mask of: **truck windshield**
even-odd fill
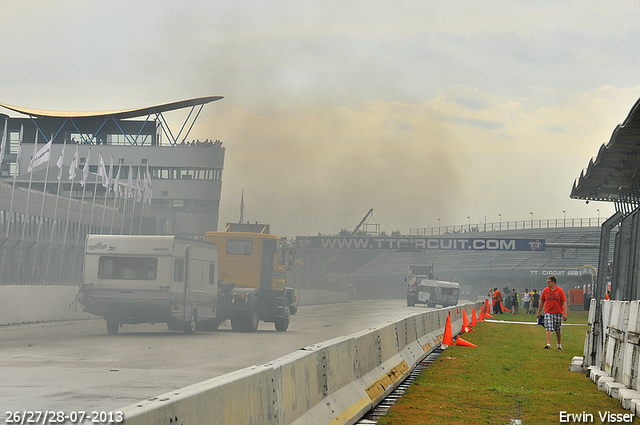
[[[103,279],[138,280],[155,280],[157,275],[157,258],[151,257],[126,257],[102,256],[99,260],[98,278]]]
[[[226,244],[226,253],[232,255],[252,255],[252,240],[237,240],[229,239]]]

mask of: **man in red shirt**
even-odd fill
[[[567,300],[564,292],[557,284],[557,278],[554,276],[549,276],[547,280],[548,287],[544,289],[540,298],[540,304],[537,315],[539,318],[544,307],[544,322],[546,333],[546,343],[545,349],[550,349],[551,335],[552,331],[556,331],[557,341],[557,348],[562,350],[561,341],[561,334],[562,322],[567,320]]]

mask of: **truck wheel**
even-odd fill
[[[251,307],[250,313],[246,316],[245,329],[248,332],[254,332],[258,329],[260,317],[260,303],[258,298],[254,298]]]
[[[107,318],[106,321],[107,332],[110,334],[117,334],[119,330],[120,325],[116,319],[114,318]]]
[[[283,317],[277,317],[274,322],[276,330],[279,331],[286,331],[288,328],[290,321],[290,311],[289,306],[285,306],[284,309],[283,313]]]
[[[197,323],[197,311],[194,307],[191,311],[190,320],[186,324],[184,331],[187,334],[192,334],[196,331]]]
[[[181,331],[184,329],[183,324],[183,322],[182,322],[177,319],[173,317],[171,317],[167,322],[167,326],[170,331]]]
[[[243,331],[244,329],[245,322],[244,317],[239,314],[235,313],[231,318],[231,327],[233,331],[238,332]]]

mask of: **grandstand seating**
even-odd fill
[[[506,251],[428,250],[412,252],[386,251],[352,273],[349,278],[352,287],[357,289],[356,293],[378,294],[382,296],[401,296],[405,287],[402,284],[407,273],[409,264],[434,264],[438,279],[460,282],[464,290],[484,295],[489,287],[514,287],[521,292],[525,287],[541,289],[545,287],[546,277],[550,274],[558,274],[559,282],[567,288],[581,286],[585,281],[580,277],[584,266],[597,266],[599,251],[595,247],[599,245],[600,237],[600,227],[586,227],[548,228],[523,229],[507,231],[477,232],[441,236],[443,237],[464,236],[476,238],[507,238],[544,239],[547,246],[545,251]],[[613,239],[610,248],[610,259],[613,253]]]

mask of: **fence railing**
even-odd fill
[[[607,218],[599,218],[541,219],[535,220],[505,221],[486,223],[472,223],[460,225],[446,226],[438,226],[418,228],[411,228],[409,232],[409,236],[434,236],[458,233],[465,233],[482,232],[539,229],[586,227],[599,227]]]

